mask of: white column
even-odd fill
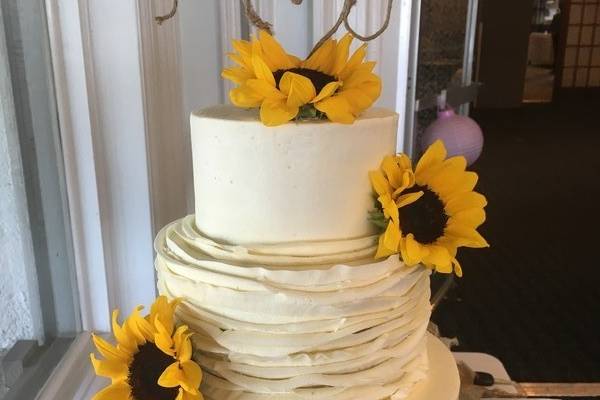
[[[170,10],[171,0],[135,1],[109,0],[45,0],[48,11],[63,142],[76,257],[84,329],[105,330],[110,329],[109,312],[116,307],[127,313],[138,304],[150,304],[156,296],[153,245],[154,234],[166,221],[184,215],[186,211],[186,141],[181,74],[178,20],[170,20],[160,27],[154,22],[154,15]]]

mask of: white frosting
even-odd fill
[[[184,299],[177,316],[194,331],[195,358],[204,369],[203,394],[207,400],[312,399],[334,400],[351,399],[404,399],[415,384],[426,376],[427,366],[425,334],[430,314],[429,271],[422,267],[406,267],[395,255],[379,262],[373,260],[377,237],[361,236],[346,240],[300,242],[245,246],[231,245],[209,239],[195,227],[194,216],[189,216],[164,228],[156,239],[158,286],[161,294]]]
[[[396,153],[397,115],[391,111],[375,108],[366,111],[352,125],[342,125],[325,121],[290,123],[275,127],[266,127],[259,121],[256,110],[246,110],[230,106],[217,106],[191,114],[191,128],[194,174],[196,225],[207,236],[223,242],[240,244],[315,241],[361,237],[374,233],[365,215],[373,206],[372,191],[367,172],[377,168],[385,155]]]

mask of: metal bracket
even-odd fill
[[[454,109],[461,105],[472,102],[478,97],[479,89],[482,85],[481,83],[475,82],[467,86],[453,87],[446,89],[446,94],[447,104],[451,105]],[[442,94],[436,94],[419,99],[415,103],[415,112],[416,112],[437,107],[438,103],[437,99]]]

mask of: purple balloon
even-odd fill
[[[451,107],[438,112],[438,118],[430,125],[425,130],[421,138],[421,148],[423,152],[433,143],[439,139],[443,141],[448,153],[448,157],[452,156],[461,155],[466,158],[468,165],[473,164],[479,157],[482,151],[484,139],[482,131],[478,124],[471,118],[461,115],[457,115]]]

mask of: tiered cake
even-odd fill
[[[324,121],[292,122],[271,128],[261,124],[256,111],[218,105],[191,116],[196,213],[164,227],[156,241],[159,292],[171,298],[182,298],[177,317],[194,331],[195,358],[205,372],[201,390],[208,400],[251,399],[403,399],[427,373],[426,331],[430,314],[429,268],[404,266],[397,254],[375,261],[378,234],[366,218],[374,203],[368,171],[378,168],[382,157],[396,152],[397,114],[377,108],[364,112],[351,126]]]

